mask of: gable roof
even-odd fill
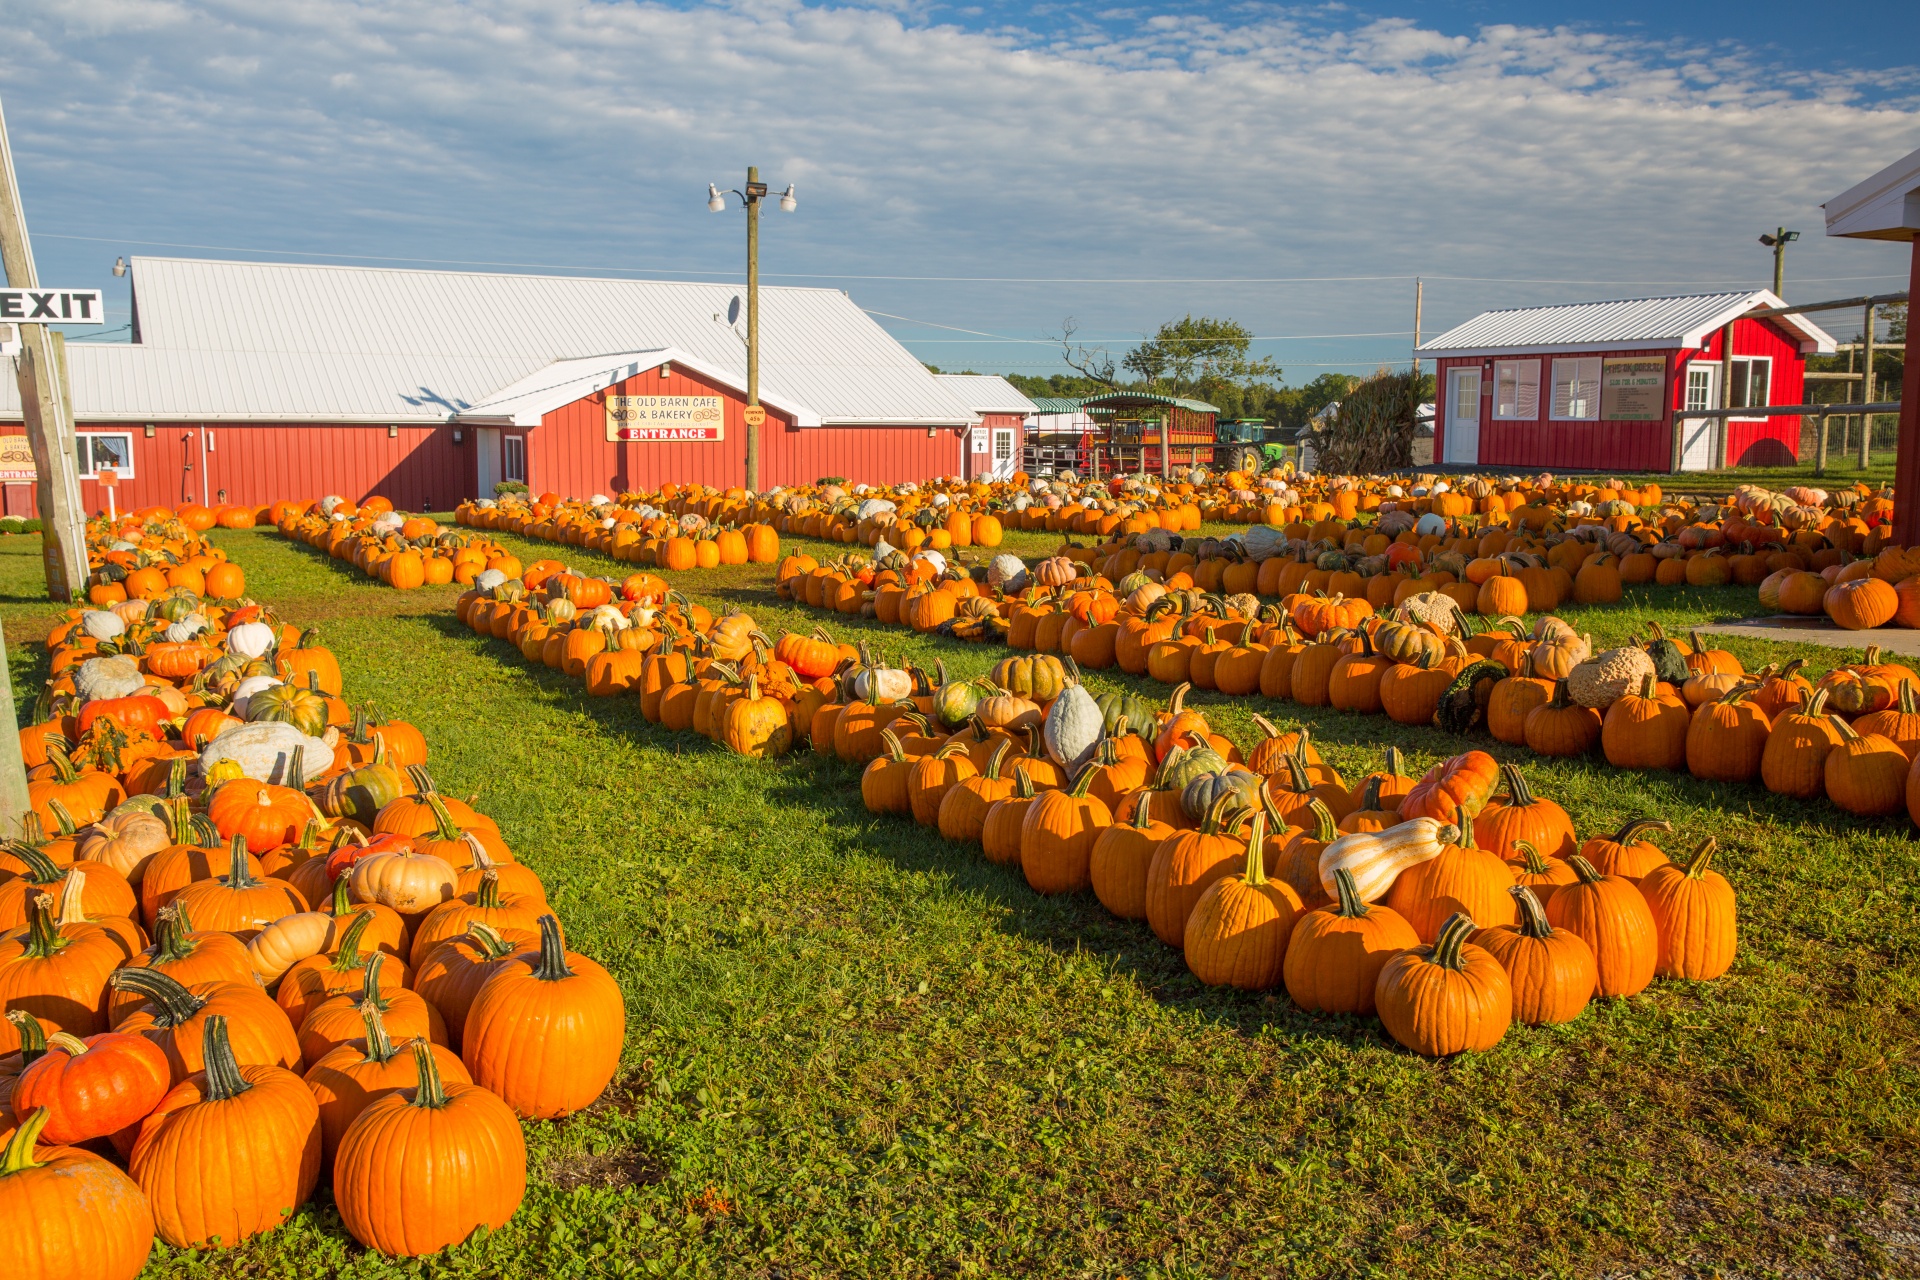
[[[712,381],[744,391],[744,379],[734,380],[725,373],[707,366],[674,347],[556,361],[457,412],[451,421],[481,425],[538,427],[546,414],[645,372],[670,363],[690,370]],[[799,428],[823,425],[818,413],[781,392],[761,387],[759,394],[760,403],[790,414]]]
[[[1911,240],[1920,235],[1920,150],[1916,150],[1823,204],[1827,235],[1894,240]]]
[[[745,384],[745,342],[727,313],[745,291],[737,285],[156,258],[134,258],[135,344],[70,343],[69,368],[77,419],[439,423],[554,364],[599,354],[673,348],[688,363],[729,386]],[[762,285],[760,363],[764,380],[819,425],[961,426],[975,420],[971,410],[840,290]],[[14,380],[0,378],[0,416],[19,417]]]
[[[989,413],[1026,415],[1035,412],[1035,404],[1001,375],[959,374],[942,373],[934,376],[972,411],[979,414]]]
[[[1698,347],[1713,331],[1754,309],[1787,305],[1770,290],[1761,290],[1581,303],[1485,312],[1419,346],[1424,355],[1453,356],[1504,353],[1547,353],[1597,351],[1626,347],[1673,348]],[[1832,353],[1835,340],[1802,315],[1772,317],[1773,322],[1799,337],[1803,351]]]

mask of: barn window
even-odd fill
[[[1599,387],[1602,365],[1601,358],[1558,358],[1553,361],[1551,417],[1557,420],[1597,420],[1599,413]]]
[[[1732,362],[1730,408],[1764,407],[1770,403],[1770,387],[1771,357],[1736,358]]]
[[[1714,395],[1717,371],[1714,367],[1695,364],[1688,367],[1687,377],[1686,408],[1690,410],[1704,410],[1718,407]]]
[[[502,443],[502,464],[503,480],[524,483],[527,479],[526,470],[525,436],[504,436]]]
[[[76,438],[77,456],[80,477],[95,478],[101,470],[114,470],[119,479],[134,478],[132,439],[131,433],[89,433],[80,433]]]
[[[1536,420],[1539,416],[1539,394],[1540,360],[1504,360],[1495,362],[1494,418],[1508,420]]]

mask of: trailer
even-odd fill
[[[1084,400],[1080,408],[1092,417],[1095,430],[1085,438],[1083,465],[1088,474],[1155,473],[1167,476],[1175,469],[1215,466],[1216,461],[1238,462],[1238,453],[1216,452],[1219,447],[1219,408],[1201,401],[1146,392],[1116,391]],[[1228,445],[1228,450],[1244,450],[1249,447]],[[1251,449],[1257,460],[1258,448]]]

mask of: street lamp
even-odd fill
[[[1801,233],[1781,227],[1771,234],[1762,234],[1758,239],[1760,244],[1773,248],[1774,262],[1773,293],[1783,298],[1785,245],[1799,239]]]
[[[747,212],[747,386],[745,487],[752,492],[759,491],[759,427],[765,416],[758,399],[758,316],[757,312],[759,205],[769,194],[769,186],[759,180],[757,167],[749,167],[744,190],[723,191],[709,183],[708,209],[716,213],[726,210],[726,194],[738,196]],[[777,199],[782,212],[792,213],[797,207],[793,187],[790,183]]]

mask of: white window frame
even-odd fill
[[[1601,382],[1604,361],[1599,357],[1557,357],[1552,362],[1552,375],[1548,406],[1548,418],[1553,421],[1599,421]],[[1589,393],[1578,403],[1586,412],[1573,412],[1575,402],[1571,391],[1586,388]],[[1568,413],[1559,412],[1562,386],[1569,386]],[[1592,374],[1590,383],[1583,375],[1589,367]]]
[[[113,469],[120,481],[135,478],[133,436],[131,432],[109,431],[83,431],[76,433],[76,456],[80,478],[97,478],[100,469]],[[125,466],[116,465],[110,468],[103,468],[98,465],[91,442],[106,439],[117,439],[124,442],[123,456],[127,459]]]
[[[1521,359],[1495,360],[1494,365],[1491,419],[1495,421],[1538,421],[1541,416],[1539,399],[1541,359]],[[1509,413],[1502,395],[1504,375],[1510,368],[1514,373],[1514,386],[1513,411]],[[1523,394],[1529,371],[1531,375],[1533,401],[1532,412],[1524,414],[1519,411],[1524,403]]]
[[[1720,407],[1717,401],[1719,365],[1695,360],[1686,366],[1685,397],[1683,401],[1683,410],[1696,412]],[[1696,404],[1694,400],[1694,378],[1696,374],[1700,375],[1704,384],[1702,401]]]
[[[995,465],[1012,460],[1015,448],[1014,441],[1015,431],[1011,428],[1002,427],[993,429],[991,458]]]
[[[507,435],[503,433],[501,448],[501,477],[503,482],[528,483],[527,472],[526,439],[525,435]]]
[[[1735,355],[1730,363],[1735,371],[1742,365],[1747,365],[1746,382],[1749,398],[1746,403],[1729,405],[1733,409],[1748,408],[1764,408],[1771,404],[1774,386],[1772,371],[1773,358],[1768,356],[1741,356]],[[1765,365],[1767,374],[1767,383],[1763,403],[1756,405],[1750,400],[1751,390],[1752,367],[1756,365]],[[1733,380],[1733,385],[1737,387],[1741,385],[1741,380],[1736,376]],[[1764,420],[1762,419],[1735,419],[1745,421]]]

